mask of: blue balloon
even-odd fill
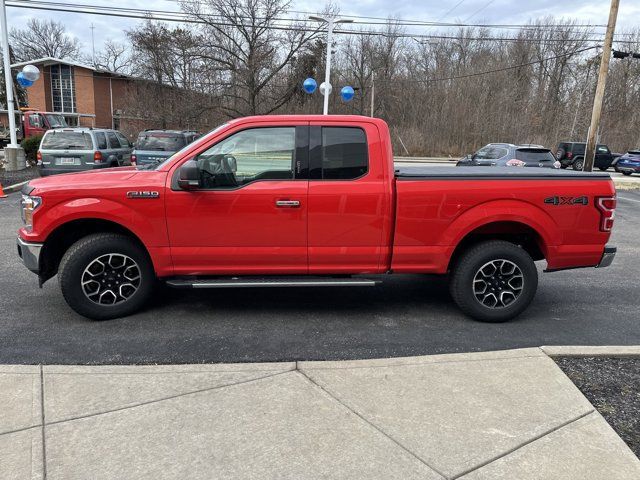
[[[34,82],[26,78],[23,72],[19,72],[16,77],[18,84],[22,87],[26,88],[31,86],[35,83]]]
[[[350,101],[354,96],[355,94],[354,88],[350,86],[346,86],[341,89],[341,95],[342,99],[346,102]]]
[[[310,94],[314,93],[317,87],[317,82],[312,78],[308,78],[304,80],[303,84],[303,88],[306,93]]]

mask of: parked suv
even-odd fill
[[[132,161],[138,165],[145,165],[155,163],[160,163],[193,141],[199,136],[198,132],[186,130],[182,131],[176,130],[153,130],[149,129],[144,131],[139,134],[132,157]]]
[[[556,150],[556,158],[561,164],[561,168],[566,168],[570,166],[575,170],[582,171],[584,164],[584,159],[586,144],[583,142],[560,142]],[[596,152],[594,164],[594,168],[598,168],[602,171],[605,171],[609,168],[616,157],[610,150],[608,146],[603,144],[596,145]]]
[[[640,173],[640,149],[634,149],[630,150],[619,158],[615,165],[615,170],[626,175],[630,175],[633,173]]]
[[[528,167],[559,168],[559,164],[549,149],[539,145],[517,145],[505,143],[492,143],[483,147],[473,154],[459,160],[456,166],[505,166]]]
[[[37,157],[41,175],[44,176],[61,173],[66,173],[120,166],[131,164],[132,145],[122,133],[109,129],[77,128],[60,128],[50,130],[46,132],[41,142]]]

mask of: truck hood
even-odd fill
[[[92,189],[108,188],[122,185],[122,183],[136,175],[137,171],[135,167],[131,166],[124,167],[112,168],[101,170],[94,170],[62,174],[39,178],[30,181],[29,186],[35,189],[39,192],[54,190],[87,188]]]

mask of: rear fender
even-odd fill
[[[546,258],[549,246],[561,245],[562,235],[560,228],[549,214],[539,207],[527,202],[518,200],[496,200],[472,207],[454,220],[442,234],[440,244],[451,246],[452,251],[468,234],[485,225],[497,222],[513,222],[526,225],[538,233],[543,243],[540,247]]]

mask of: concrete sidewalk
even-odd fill
[[[0,366],[0,479],[203,479],[506,479],[640,479],[640,462],[551,359],[539,348],[506,351],[358,361],[154,366]]]

